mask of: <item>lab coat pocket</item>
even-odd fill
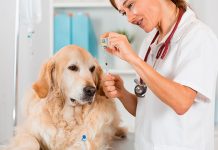
[[[154,150],[195,150],[190,148],[178,146],[170,146],[164,145],[162,146],[154,146]]]

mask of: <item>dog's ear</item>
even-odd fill
[[[51,90],[54,85],[54,83],[53,74],[55,70],[55,64],[54,60],[50,59],[47,63],[44,64],[42,68],[40,73],[39,78],[32,86],[32,87],[36,93],[39,97],[40,98],[44,98],[48,95],[49,91],[50,90]]]
[[[103,75],[103,71],[100,65],[97,63],[96,72],[96,82],[95,80],[97,87],[97,93],[101,95],[101,96],[105,96],[105,92],[104,94],[102,83],[103,85],[102,81]]]

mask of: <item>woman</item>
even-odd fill
[[[114,98],[118,98],[129,112],[136,117],[135,128],[135,150],[213,150],[213,130],[214,108],[216,81],[218,69],[216,59],[218,49],[217,40],[215,36],[208,27],[198,20],[192,10],[189,8],[184,0],[110,0],[113,6],[123,15],[125,15],[130,23],[137,25],[146,32],[150,32],[149,37],[143,44],[139,56],[135,52],[132,48],[126,37],[117,33],[109,32],[102,35],[101,38],[108,38],[109,42],[105,49],[111,54],[117,56],[130,64],[136,72],[138,76],[138,81],[136,85],[135,94],[129,93],[124,87],[122,79],[117,75],[108,74],[104,76],[103,83],[104,91],[108,97]],[[157,30],[154,34],[151,32]]]

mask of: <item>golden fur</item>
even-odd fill
[[[28,93],[25,104],[25,118],[23,123],[18,128],[15,136],[7,149],[10,150],[81,150],[85,149],[88,150],[103,150],[108,148],[112,139],[116,136],[121,138],[126,136],[126,130],[120,127],[120,118],[114,102],[106,97],[103,92],[101,85],[101,77],[103,73],[102,70],[98,64],[88,52],[81,48],[74,45],[70,45],[63,48],[55,55],[43,66],[38,80],[33,84],[31,92]],[[81,100],[81,91],[85,85],[90,85],[97,88],[97,90],[92,100],[88,102]],[[76,71],[69,70],[68,66],[72,64],[72,63],[77,65],[80,70]],[[87,141],[84,142],[81,140],[83,135],[87,135]],[[91,66],[95,66],[94,72],[90,72],[89,67]],[[73,97],[77,101],[71,101]]]

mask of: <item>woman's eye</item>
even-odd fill
[[[92,74],[95,70],[95,66],[93,66],[89,69]]]
[[[72,65],[68,67],[69,70],[74,71],[78,71],[79,68],[75,65]]]
[[[120,13],[124,16],[127,14],[124,12]]]
[[[133,3],[131,3],[126,7],[129,9],[131,9],[133,5]]]
[[[119,13],[124,16],[126,15],[126,12],[125,11],[121,11],[120,9]]]

